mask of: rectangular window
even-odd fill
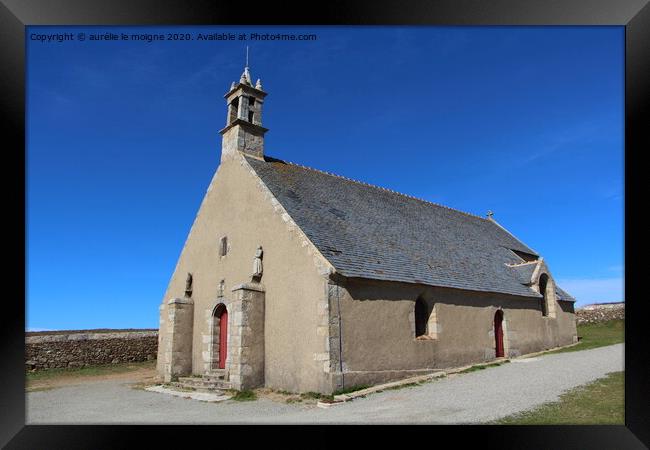
[[[227,236],[225,236],[220,239],[220,244],[219,253],[221,257],[226,256],[228,249]]]

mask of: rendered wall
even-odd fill
[[[363,280],[347,280],[340,298],[343,374],[345,386],[377,383],[434,370],[491,360],[495,358],[494,315],[499,307],[504,311],[504,344],[506,356],[515,356],[574,343],[576,334],[575,315],[557,306],[556,318],[542,317],[540,299],[414,285]],[[414,304],[420,295],[435,312],[435,328],[429,323],[433,338],[416,339],[414,328]]]

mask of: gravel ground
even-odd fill
[[[624,344],[619,344],[590,350],[546,355],[533,358],[514,360],[510,363],[476,372],[454,375],[419,386],[377,393],[326,409],[304,404],[287,404],[265,399],[247,402],[226,401],[219,403],[209,403],[131,388],[124,379],[87,382],[77,385],[27,393],[27,424],[200,424],[245,423],[417,423],[442,424],[481,423],[533,408],[547,402],[554,401],[565,391],[590,382],[611,372],[624,370]]]

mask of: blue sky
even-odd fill
[[[223,95],[243,71],[245,46],[249,44],[252,78],[261,78],[265,91],[266,154],[385,187],[482,216],[493,209],[495,220],[545,257],[558,284],[578,298],[578,304],[623,300],[624,28],[614,27],[207,27],[29,27],[27,34],[27,282],[26,315],[28,329],[157,328],[158,307],[193,220],[220,158],[220,129],[224,126],[226,110]],[[38,42],[30,39],[31,33],[106,33],[255,33],[260,32],[315,33],[317,41],[105,41]]]

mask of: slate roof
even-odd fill
[[[538,265],[537,261],[517,265],[511,267],[513,271],[517,274],[521,283],[524,284],[530,284],[533,273]]]
[[[556,285],[556,295],[558,300],[569,301],[574,302],[575,298],[565,291],[560,288],[560,287]]]
[[[269,157],[262,160],[246,156],[246,160],[300,228],[341,276],[394,281],[532,297],[542,296],[523,284],[521,272],[506,265],[523,262],[510,249],[536,255],[538,254],[493,221],[392,191]]]

